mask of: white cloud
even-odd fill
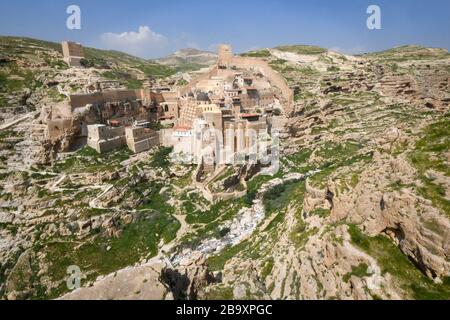
[[[168,39],[164,36],[153,31],[147,26],[140,26],[138,32],[133,31],[120,33],[105,33],[101,36],[101,40],[105,48],[122,51],[135,55],[143,57],[155,57],[159,55],[169,43]]]

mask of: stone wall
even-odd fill
[[[184,86],[179,88],[179,92],[180,96],[182,96],[190,92],[193,88],[197,86],[198,83],[202,81],[207,80],[218,75],[218,69],[217,65],[213,67],[207,72],[202,74],[195,77],[190,82],[190,83]]]
[[[160,136],[159,137],[160,141],[160,145],[164,147],[173,147],[174,144],[173,139],[173,130],[172,128],[170,129],[161,129],[159,132]]]
[[[286,100],[288,112],[293,107],[294,94],[287,82],[280,74],[273,70],[267,62],[263,60],[255,58],[234,56],[233,60],[232,65],[237,68],[246,69],[258,69],[264,76],[268,78],[272,85],[278,88],[282,92],[283,98]]]
[[[135,153],[138,153],[143,152],[149,150],[154,147],[159,145],[159,137],[157,134],[156,136],[148,138],[138,142],[136,142],[130,146],[129,144],[129,149]]]
[[[99,153],[105,153],[123,147],[126,143],[125,138],[124,136],[120,136],[109,140],[104,140],[98,141],[92,140],[88,140],[88,145],[94,149]]]
[[[88,127],[88,137],[87,144],[98,152],[101,153],[107,152],[121,147],[126,144],[125,133],[125,128],[121,127],[117,128],[109,127],[102,125],[93,125]]]
[[[271,66],[264,60],[256,58],[233,56],[231,66],[241,69],[257,69],[266,77],[267,77],[271,84],[280,90],[287,105],[287,111],[292,109],[294,98],[294,94],[287,82],[281,75],[271,68]],[[182,96],[190,92],[198,83],[219,75],[219,67],[216,65],[207,72],[196,77],[187,85],[179,88],[179,94]]]
[[[149,150],[153,147],[159,145],[160,141],[158,133],[155,131],[150,131],[147,129],[138,127],[130,128],[126,128],[126,132],[125,134],[126,138],[126,142],[130,150],[134,152],[134,153],[138,153]]]
[[[150,98],[150,94],[147,94],[145,90],[118,90],[114,91],[110,91],[100,92],[88,94],[81,94],[71,95],[69,104],[73,109],[83,107],[89,104],[93,104],[94,105],[99,104],[103,104],[109,102],[125,101],[138,100],[146,100]]]

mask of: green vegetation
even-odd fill
[[[232,220],[243,207],[249,206],[246,202],[245,197],[223,201],[213,204],[211,204],[197,193],[192,192],[188,192],[182,195],[181,199],[183,202],[181,210],[186,216],[186,222],[191,225],[193,231],[184,236],[181,240],[182,244],[187,247],[196,247],[203,240],[211,237],[220,238],[229,232],[228,228],[223,228],[223,224],[228,221]]]
[[[170,163],[169,160],[169,156],[173,149],[174,148],[172,148],[160,147],[157,152],[153,155],[151,163],[152,166],[160,168],[167,169]]]
[[[420,300],[446,300],[450,299],[450,279],[444,279],[443,284],[436,284],[430,279],[417,269],[415,265],[410,261],[406,255],[386,237],[381,235],[374,237],[370,237],[362,233],[360,229],[355,225],[349,225],[349,232],[352,242],[357,246],[376,259],[383,272],[391,274],[409,297]]]
[[[208,266],[211,271],[219,271],[223,270],[226,263],[228,261],[238,254],[239,253],[244,250],[248,247],[249,243],[248,241],[244,241],[234,246],[231,246],[226,248],[221,251],[218,255],[208,258],[207,262]]]
[[[215,287],[208,292],[203,298],[206,300],[233,300],[234,296],[233,293],[233,287],[219,286]]]
[[[152,181],[145,181],[128,187],[124,198],[126,199],[132,196],[134,199],[139,199],[140,203],[136,210],[149,210],[155,212],[160,212],[173,214],[175,210],[172,206],[168,204],[169,197],[165,192],[161,192],[161,190],[164,186],[161,184],[156,183]]]
[[[331,66],[327,68],[327,71],[330,72],[339,72],[340,70],[340,68],[336,66]]]
[[[348,273],[343,276],[343,280],[344,282],[348,282],[350,280],[351,276],[355,276],[361,278],[372,275],[366,270],[368,270],[368,266],[366,263],[362,263],[357,266],[352,266],[352,271]]]
[[[261,277],[263,280],[267,278],[271,273],[274,265],[274,261],[273,257],[271,257],[266,261],[265,260],[264,265],[261,272]]]
[[[257,192],[254,190],[250,190],[252,191],[247,191],[247,193],[245,199],[245,203],[247,206],[251,206],[256,198]]]
[[[90,68],[95,67],[95,63],[93,61],[86,59],[81,59],[80,62],[81,66],[83,66],[85,68]]]
[[[361,147],[361,145],[355,142],[347,141],[341,144],[338,144],[327,141],[316,153],[316,155],[321,157],[326,160],[333,159],[338,159],[340,160],[347,157],[355,155]]]
[[[0,95],[0,108],[5,107],[7,106],[7,102],[5,98],[4,97]]]
[[[186,222],[190,224],[213,224],[213,222],[224,215],[227,217],[231,217],[235,215],[245,204],[243,198],[239,200],[234,200],[222,201],[214,204],[210,206],[210,208],[204,211],[196,208],[192,203],[199,203],[200,200],[198,195],[194,194],[190,195],[181,199],[186,201],[183,204],[183,208],[186,214]]]
[[[372,160],[373,154],[371,153],[364,154],[358,153],[362,146],[361,144],[349,141],[342,144],[335,144],[327,141],[315,154],[322,157],[324,162],[320,166],[320,172],[311,177],[311,181],[314,186],[324,187],[328,177],[340,167],[344,167],[352,165],[358,162],[368,163]]]
[[[149,259],[157,254],[157,246],[161,239],[166,243],[174,239],[181,224],[171,216],[161,213],[154,213],[152,214],[141,214],[138,221],[124,227],[122,233],[116,238],[108,238],[101,235],[94,239],[79,246],[77,242],[73,242],[69,240],[62,242],[54,242],[35,247],[35,251],[45,252],[49,267],[47,274],[55,281],[62,281],[56,292],[52,292],[51,297],[59,296],[62,292],[66,291],[66,284],[64,280],[67,276],[67,267],[74,265],[79,266],[83,273],[88,276],[88,280],[94,279],[99,275],[105,275],[115,271],[134,264],[138,262],[143,258]]]
[[[263,185],[274,178],[275,177],[273,177],[266,175],[259,175],[257,176],[252,178],[251,180],[247,182],[248,192],[249,193],[254,193],[256,196],[256,194],[262,186]]]
[[[62,55],[62,50],[61,45],[57,43],[40,40],[24,37],[20,37],[0,36],[0,51],[8,54],[21,56],[26,55],[35,55],[38,49],[45,50],[51,49],[60,52]]]
[[[168,66],[162,65],[161,64],[146,62],[148,63],[138,65],[136,68],[141,71],[147,76],[150,77],[161,78],[165,78],[174,75],[177,71],[172,68]]]
[[[406,45],[384,51],[373,53],[368,54],[364,55],[364,56],[391,63],[394,62],[403,62],[417,60],[432,60],[445,59],[449,57],[449,53],[444,49],[431,49],[420,46]]]
[[[116,66],[125,66],[129,69],[135,69],[139,70],[149,77],[164,78],[175,74],[176,72],[173,68],[150,61],[132,56],[121,52],[102,50],[91,48],[84,48],[86,58],[89,62],[89,66],[101,69],[117,69]]]
[[[183,72],[188,72],[197,71],[203,68],[208,67],[208,65],[207,65],[196,63],[185,61],[183,62],[178,64],[174,66],[173,65],[174,71],[169,71],[172,72],[176,72],[174,73],[180,72],[185,73]]]
[[[450,215],[450,202],[446,197],[446,193],[445,186],[441,185],[438,181],[434,181],[431,177],[426,174],[428,170],[433,170],[446,176],[450,176],[450,169],[447,163],[447,155],[449,151],[450,143],[450,114],[447,114],[439,121],[430,125],[424,129],[421,138],[416,142],[414,151],[411,152],[409,156],[411,162],[417,170],[419,178],[423,183],[417,187],[419,194],[433,202],[433,205],[442,210],[444,214]]]
[[[267,215],[274,213],[286,208],[291,204],[298,204],[302,198],[305,190],[305,181],[299,181],[297,182],[288,182],[284,184],[278,185],[269,190],[263,197],[263,201]]]
[[[31,70],[27,70],[19,67],[15,62],[7,63],[7,66],[0,69],[0,92],[4,92],[11,93],[22,90],[26,88],[34,89],[40,86],[40,83],[35,80],[35,74]]]
[[[24,137],[22,133],[19,133],[12,130],[7,130],[5,131],[1,131],[0,134],[0,143],[1,149],[6,150],[13,150],[16,145],[24,140]]]
[[[177,86],[185,86],[190,83],[186,80],[184,79],[182,79],[177,82]]]
[[[314,168],[312,166],[308,164],[308,160],[309,160],[313,152],[313,150],[306,148],[305,148],[292,155],[286,156],[284,160],[283,158],[283,163],[287,166],[289,166],[289,172],[293,172],[305,173]]]
[[[321,54],[327,52],[327,50],[323,48],[317,47],[319,46],[301,45],[289,45],[287,46],[281,46],[274,48],[282,51],[291,52],[299,54],[308,55],[316,55]]]
[[[248,57],[263,58],[267,58],[271,57],[271,54],[269,50],[267,49],[263,49],[261,50],[253,51],[241,54],[241,56]]]
[[[273,111],[273,115],[276,116],[280,116],[282,112],[281,111],[279,108],[275,108]]]
[[[86,146],[68,158],[63,162],[59,162],[53,167],[53,171],[58,173],[67,172],[73,173],[90,172],[110,172],[115,170],[120,167],[120,163],[128,159],[133,154],[126,148],[103,154],[99,154],[93,149]]]
[[[329,216],[331,212],[330,209],[318,208],[314,208],[309,214],[312,216],[318,216],[322,218],[325,218]]]
[[[303,249],[305,245],[308,241],[310,237],[316,234],[319,230],[316,228],[308,229],[308,225],[303,221],[299,214],[297,214],[297,223],[291,232],[289,236],[289,238],[294,244],[297,249]]]
[[[64,95],[60,94],[57,88],[52,87],[47,91],[48,97],[52,99],[52,101],[56,102],[60,102],[64,101],[67,97]]]
[[[128,73],[119,71],[107,71],[103,73],[102,72],[102,76],[108,79],[115,80],[119,81],[122,85],[125,85],[128,89],[132,90],[141,89],[143,84],[143,82],[134,78],[133,77],[133,76]]]
[[[309,99],[314,97],[314,94],[306,90],[303,90],[294,94],[294,101],[297,101]]]
[[[269,63],[273,66],[276,66],[283,65],[287,63],[288,63],[288,61],[284,59],[277,59],[272,61]]]

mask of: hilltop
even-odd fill
[[[111,81],[112,88],[127,88],[131,89],[142,88],[144,81],[154,81],[172,76],[178,72],[175,68],[129,55],[122,52],[85,48],[84,69],[70,70],[62,58],[61,44],[27,38],[11,37],[0,37],[0,107],[14,107],[27,106],[32,109],[43,99],[54,102],[58,102],[64,99],[66,94],[84,92],[86,88],[100,81]]]
[[[177,70],[184,71],[189,71],[198,70],[213,65],[217,60],[217,55],[211,52],[188,48],[180,50],[175,53],[164,58],[158,59],[156,61],[161,64],[171,66]]]

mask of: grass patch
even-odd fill
[[[351,276],[355,276],[361,278],[368,276],[372,275],[371,274],[367,272],[368,268],[368,266],[366,263],[362,263],[357,266],[352,266],[352,271],[348,273],[343,276],[343,281],[347,283],[350,280]]]
[[[288,182],[284,184],[278,185],[269,190],[263,197],[263,201],[267,215],[274,213],[287,208],[289,204],[294,203],[298,204],[303,202],[303,198],[305,190],[305,181],[298,181],[296,182]]]
[[[93,172],[110,172],[120,167],[120,163],[128,159],[133,154],[126,148],[124,148],[107,153],[99,154],[93,149],[87,146],[77,151],[74,155],[73,155],[63,161],[58,163],[53,167],[53,171],[57,173],[70,172],[70,173]]]
[[[100,236],[94,240],[77,247],[77,243],[71,241],[63,242],[55,242],[36,249],[46,253],[46,258],[49,264],[48,275],[55,281],[62,281],[61,285],[49,295],[55,298],[67,290],[65,280],[67,276],[66,272],[68,267],[72,265],[78,265],[85,276],[86,274],[90,280],[94,279],[98,276],[108,274],[139,262],[143,258],[151,258],[157,254],[159,240],[162,240],[167,243],[174,239],[177,231],[180,227],[180,223],[174,218],[168,215],[159,213],[148,215],[142,215],[138,221],[129,225],[124,227],[120,236],[116,238],[107,238]],[[109,251],[106,249],[110,247]]]
[[[215,287],[208,292],[203,298],[206,300],[225,300],[229,301],[234,299],[233,288],[231,287],[225,286],[221,286],[219,287]]]
[[[270,51],[267,49],[263,49],[261,50],[253,51],[241,54],[241,56],[248,57],[263,58],[267,58],[271,57]]]
[[[163,168],[163,169],[167,169],[170,164],[169,157],[170,153],[172,152],[173,148],[162,147],[158,149],[158,150],[153,156],[151,161],[151,165],[154,167]]]
[[[389,273],[396,279],[401,287],[410,298],[421,300],[450,300],[450,282],[448,278],[444,280],[443,284],[436,284],[426,276],[410,261],[406,255],[386,237],[381,235],[374,237],[370,237],[366,235],[355,225],[349,225],[349,232],[352,243],[357,246],[376,259],[383,273]]]
[[[450,202],[446,197],[446,192],[445,187],[425,175],[428,170],[434,170],[442,173],[447,176],[450,176],[450,169],[447,163],[447,155],[449,151],[450,141],[450,114],[446,114],[440,121],[430,125],[424,129],[419,140],[416,142],[414,151],[409,154],[410,163],[417,169],[418,177],[423,183],[417,189],[420,195],[425,198],[431,200],[434,206],[442,210],[444,214],[450,215]]]
[[[233,246],[223,249],[221,253],[215,256],[209,257],[207,261],[208,268],[212,271],[219,271],[223,270],[225,265],[227,262],[249,246],[249,241],[245,241]]]
[[[308,227],[306,223],[299,217],[297,217],[297,223],[296,225],[291,232],[289,236],[290,239],[294,244],[297,249],[303,249],[306,244],[311,236],[315,235],[319,230],[316,228],[309,229],[306,227]]]
[[[116,80],[118,81],[128,89],[132,90],[141,89],[144,83],[140,80],[138,80],[128,73],[120,71],[114,70],[112,71],[107,71],[103,73],[102,72],[102,76],[108,79],[112,80]]]
[[[321,54],[327,52],[327,50],[323,48],[317,46],[303,45],[288,45],[284,46],[281,46],[274,48],[280,50],[280,51],[291,52],[298,54],[307,55],[316,55]]]
[[[328,217],[331,213],[330,209],[318,208],[314,208],[309,214],[312,216],[318,216],[322,218],[324,218]]]
[[[261,272],[261,278],[264,280],[270,275],[273,269],[274,265],[274,261],[273,257],[271,257],[266,261],[265,262]]]

